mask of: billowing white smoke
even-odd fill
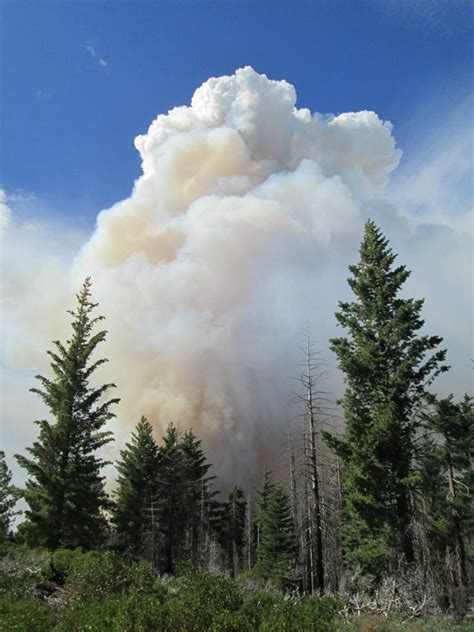
[[[279,433],[289,413],[287,405],[298,358],[298,336],[307,321],[317,323],[316,336],[324,347],[336,304],[325,299],[335,278],[342,293],[346,266],[361,236],[366,205],[383,194],[389,173],[398,165],[401,151],[396,150],[390,123],[382,122],[375,113],[366,111],[326,117],[295,107],[295,89],[284,81],[272,81],[247,66],[229,77],[210,79],[195,92],[190,107],[180,107],[157,117],[145,134],[134,141],[143,161],[143,174],[130,197],[98,215],[96,231],[77,257],[73,274],[76,286],[87,275],[92,275],[94,295],[107,319],[109,364],[106,372],[117,384],[121,398],[119,428],[124,438],[143,413],[160,429],[173,420],[182,429],[191,427],[205,442],[217,467],[232,476],[253,471],[271,445],[279,443]]]
[[[17,206],[22,194],[7,195],[0,188],[0,232],[4,234],[0,255],[2,369],[0,442],[9,457],[32,443],[38,432],[32,421],[48,414],[36,396],[28,393],[37,372],[49,373],[47,350],[52,340],[69,335],[67,310],[74,305],[74,293],[88,274],[93,279],[93,295],[105,317],[109,336],[99,352],[111,360],[96,373],[98,382],[114,381],[122,401],[117,408],[118,420],[110,425],[118,437],[109,457],[114,458],[142,414],[155,426],[157,438],[171,420],[183,430],[190,427],[202,438],[221,480],[246,482],[284,446],[286,421],[295,411],[288,406],[300,360],[301,335],[308,322],[331,370],[327,389],[338,397],[343,385],[326,341],[337,332],[334,314],[338,300],[351,296],[346,281],[348,264],[355,261],[366,217],[373,217],[391,240],[395,251],[413,272],[406,289],[409,296],[426,297],[427,332],[444,336],[453,368],[440,390],[461,394],[470,388],[472,321],[469,299],[472,295],[472,226],[467,218],[470,203],[440,215],[437,192],[444,191],[443,200],[451,198],[450,179],[424,161],[405,171],[397,195],[410,193],[408,209],[402,195],[400,212],[385,199],[384,188],[402,153],[395,146],[390,124],[382,122],[373,112],[348,113],[329,118],[295,107],[296,94],[289,83],[272,81],[246,67],[231,76],[209,80],[195,92],[191,106],[177,108],[153,121],[148,133],[135,141],[143,159],[143,174],[128,199],[99,214],[95,232],[87,242],[70,228],[49,227]],[[429,154],[453,170],[453,135],[450,128],[445,144]],[[463,143],[455,165],[469,165]],[[453,126],[463,137],[472,126],[469,122]],[[418,213],[429,201],[432,212]],[[436,176],[422,178],[424,168]]]

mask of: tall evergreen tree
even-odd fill
[[[19,490],[11,484],[12,477],[11,472],[8,467],[5,458],[5,453],[0,450],[0,543],[8,537],[10,533],[11,520],[15,514],[14,508],[19,498]]]
[[[223,505],[222,510],[221,543],[226,554],[229,568],[233,577],[238,575],[241,567],[242,553],[244,542],[244,534],[246,519],[246,503],[243,491],[236,484],[229,494],[227,502]]]
[[[119,399],[102,400],[114,383],[92,388],[89,382],[91,376],[106,360],[91,360],[95,349],[106,338],[106,331],[93,332],[94,326],[104,317],[90,315],[97,305],[91,302],[90,279],[86,279],[77,298],[77,310],[69,312],[72,317],[72,336],[64,345],[59,341],[54,341],[55,351],[47,351],[51,358],[52,379],[37,375],[42,388],[33,388],[49,409],[54,421],[41,420],[36,422],[40,429],[38,440],[28,450],[32,458],[17,455],[18,463],[27,470],[29,476],[24,493],[27,504],[25,531],[28,539],[38,545],[45,545],[52,549],[62,546],[92,548],[96,543],[105,526],[103,511],[109,504],[104,488],[104,477],[100,474],[105,461],[96,456],[96,451],[112,440],[111,433],[103,430],[104,425],[114,416],[110,409]]]
[[[468,545],[472,543],[474,532],[474,505],[473,501],[474,471],[472,466],[474,459],[474,414],[472,398],[467,396],[459,403],[454,402],[452,396],[438,400],[431,397],[432,411],[424,416],[424,425],[427,430],[437,434],[428,436],[425,440],[420,460],[422,477],[421,493],[428,501],[426,521],[427,541],[434,557],[442,553],[442,559],[447,561],[452,560],[454,569],[454,590],[461,588],[465,591],[469,581],[469,566]]]
[[[158,468],[157,489],[153,509],[156,513],[157,527],[161,541],[162,559],[162,570],[166,573],[173,574],[176,560],[179,553],[179,548],[182,543],[186,525],[186,518],[185,493],[186,489],[184,473],[183,455],[180,445],[177,429],[173,424],[169,424],[163,438],[163,444],[159,447],[158,456]]]
[[[187,553],[193,564],[197,564],[199,560],[199,553],[206,535],[211,526],[215,492],[211,491],[211,484],[215,477],[207,475],[211,466],[208,462],[201,446],[201,441],[190,431],[185,432],[180,443],[180,447],[182,458],[184,494],[183,502],[185,506],[185,531],[187,546]]]
[[[345,375],[346,390],[342,401],[346,424],[344,437],[340,439],[326,435],[327,440],[345,462],[343,474],[344,498],[343,545],[347,563],[360,566],[366,571],[377,574],[386,566],[392,542],[396,542],[408,564],[414,561],[414,553],[411,523],[412,512],[410,497],[413,481],[412,461],[415,437],[419,423],[417,412],[427,386],[441,371],[448,370],[443,364],[446,352],[441,349],[429,355],[443,340],[437,336],[418,335],[418,331],[424,324],[420,316],[424,300],[400,298],[399,292],[410,274],[404,266],[393,267],[396,256],[388,246],[388,242],[373,222],[368,220],[361,245],[359,264],[348,267],[351,273],[348,282],[356,298],[355,302],[340,302],[336,318],[347,331],[348,336],[331,339],[331,346]]]
[[[259,533],[257,551],[257,567],[262,576],[271,580],[278,584],[282,583],[285,577],[290,571],[295,560],[296,548],[290,505],[288,496],[282,487],[274,481],[271,473],[266,472],[264,482],[260,496]]]
[[[147,541],[151,539],[150,506],[155,497],[157,485],[158,467],[158,447],[153,437],[153,430],[146,418],[142,417],[138,423],[130,441],[120,453],[121,459],[117,465],[119,474],[116,500],[113,517],[119,539],[120,546],[133,556],[143,556],[147,547]]]

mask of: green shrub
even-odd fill
[[[140,594],[135,592],[120,594],[109,594],[103,598],[86,601],[75,601],[72,605],[63,615],[54,632],[83,632],[87,630],[98,632],[165,632],[171,628],[166,627],[166,613],[161,599],[156,594]]]
[[[259,628],[253,627],[250,621],[242,611],[233,612],[228,610],[223,610],[215,614],[213,622],[208,632],[253,632]]]
[[[294,610],[294,618],[292,621],[292,627],[288,628],[295,631],[319,632],[331,632],[336,629],[336,620],[337,616],[343,607],[342,601],[329,597],[304,597],[297,600]]]
[[[61,582],[65,581],[74,565],[84,554],[80,549],[58,549],[51,555],[51,569],[55,575],[55,579]]]
[[[47,604],[31,596],[19,597],[17,593],[6,593],[0,597],[0,630],[7,632],[45,632],[53,629],[54,625],[53,614],[51,610]]]
[[[3,555],[0,558],[0,594],[12,591],[19,595],[26,595],[31,594],[35,587],[48,576],[49,570],[50,552],[40,549],[31,549],[21,546],[12,546],[3,551]]]
[[[330,598],[302,597],[298,598],[275,595],[260,592],[255,594],[247,601],[242,610],[251,623],[253,629],[262,632],[271,632],[275,630],[283,632],[331,632],[336,629],[335,618],[343,606],[338,600]]]
[[[415,619],[398,615],[387,617],[380,615],[363,615],[359,617],[355,616],[351,617],[347,620],[341,620],[337,629],[340,632],[471,632],[473,628],[472,622],[466,621],[456,621],[448,617],[439,619],[422,617]]]
[[[124,590],[128,584],[128,567],[118,554],[110,552],[100,552],[92,551],[84,554],[74,560],[70,569],[68,579],[68,585],[71,590],[74,597],[85,600],[90,600],[105,597],[107,594]]]
[[[235,581],[216,576],[200,573],[196,573],[173,580],[170,584],[170,591],[166,602],[169,630],[192,632],[205,632],[216,629],[216,621],[223,611],[234,613],[239,610],[243,602],[242,597]]]
[[[86,600],[90,599],[101,598],[110,593],[119,593],[132,588],[142,592],[150,592],[158,589],[155,585],[156,576],[150,564],[144,561],[129,565],[116,553],[110,552],[91,552],[75,556],[68,571],[68,586],[72,593],[73,597]]]
[[[129,566],[127,574],[127,584],[129,588],[137,591],[146,593],[153,592],[157,593],[159,591],[163,590],[167,592],[161,581],[157,579],[156,574],[149,562],[141,561]]]
[[[258,630],[265,618],[271,612],[278,608],[278,604],[283,600],[283,596],[268,593],[263,591],[259,591],[250,596],[250,597],[244,604],[241,611],[250,623],[252,630]]]

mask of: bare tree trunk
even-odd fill
[[[308,337],[307,344],[307,367],[308,377],[307,386],[308,408],[310,477],[314,505],[316,557],[315,563],[316,577],[316,585],[319,592],[323,594],[325,589],[324,580],[324,556],[322,530],[321,499],[319,481],[316,442],[315,404],[313,391],[314,387],[312,368],[310,342]]]
[[[288,440],[289,462],[290,486],[290,503],[292,519],[294,528],[296,528],[297,522],[297,500],[295,462],[295,457],[291,437],[290,428],[288,428]]]
[[[457,510],[453,506],[452,513],[453,524],[454,528],[456,541],[456,554],[461,586],[462,585],[465,589],[468,585],[468,576],[466,566],[466,554],[460,518]],[[456,497],[457,493],[454,477],[453,469],[450,455],[449,452],[447,458],[448,464],[448,473],[449,489],[451,500],[454,501]]]
[[[249,493],[247,497],[246,512],[246,523],[245,527],[246,537],[246,565],[248,570],[251,570],[253,566],[253,560],[252,551],[254,543],[253,523],[252,519],[251,498]]]

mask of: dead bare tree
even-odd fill
[[[297,379],[300,386],[299,392],[295,394],[293,401],[299,405],[301,412],[298,416],[303,422],[303,455],[305,500],[304,500],[306,528],[302,529],[306,535],[303,539],[304,545],[307,549],[307,555],[303,555],[308,564],[310,590],[321,594],[325,593],[325,557],[323,531],[323,515],[324,511],[323,502],[323,491],[321,483],[321,473],[320,452],[317,445],[323,419],[327,416],[328,403],[327,394],[321,390],[320,384],[327,374],[311,339],[311,334],[308,329],[305,336],[305,344],[302,349],[304,360],[301,366],[302,371]]]

